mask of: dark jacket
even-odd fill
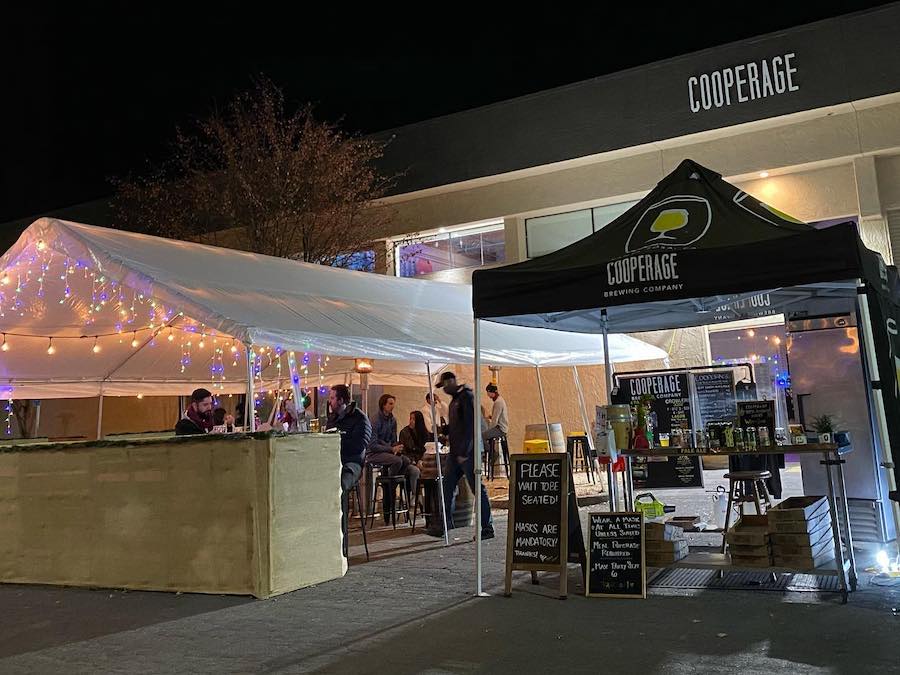
[[[362,465],[371,439],[371,425],[367,417],[356,406],[355,402],[351,402],[340,416],[334,415],[330,416],[328,422],[328,428],[337,428],[341,438],[341,460],[342,464],[354,463]]]
[[[198,435],[207,434],[206,430],[201,427],[187,416],[183,416],[178,422],[175,427],[175,435]]]
[[[462,459],[470,457],[473,451],[474,445],[474,395],[472,389],[462,384],[452,398],[449,408],[449,422],[444,429],[449,437],[450,455]]]
[[[403,446],[402,454],[414,462],[421,460],[425,453],[425,447],[424,445],[427,440],[417,440],[415,434],[411,427],[407,426],[400,430],[399,441]]]
[[[397,421],[393,415],[386,415],[379,411],[372,422],[372,436],[369,450],[374,453],[379,452],[384,452],[393,453],[393,448],[397,443]]]

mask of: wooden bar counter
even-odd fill
[[[183,437],[138,438],[100,441],[0,446],[0,582],[251,595],[264,598],[341,577],[348,569],[341,545],[340,468],[338,435],[258,433]]]

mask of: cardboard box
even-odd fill
[[[831,528],[831,517],[830,510],[827,509],[823,512],[819,512],[809,520],[782,520],[774,519],[770,520],[770,532],[774,534],[786,534],[811,535]]]
[[[644,526],[645,532],[645,540],[671,541],[676,540],[683,536],[683,529],[674,525],[669,523],[651,522],[646,522]]]
[[[752,515],[744,515],[725,535],[726,541],[731,545],[758,546],[768,545],[769,541],[769,535],[768,520],[766,516]]]
[[[738,567],[757,567],[761,568],[770,567],[772,564],[772,558],[768,555],[756,556],[744,556],[731,554],[731,564]]]
[[[819,567],[835,559],[834,547],[832,546],[826,550],[815,556],[799,555],[778,555],[774,556],[774,561],[776,566],[794,569],[801,571],[809,571]]]
[[[645,549],[648,555],[657,552],[670,552],[682,549],[688,549],[689,545],[688,541],[683,539],[671,541],[659,540],[649,540],[648,538],[645,542]]]
[[[814,518],[822,512],[828,512],[828,502],[826,496],[805,496],[801,497],[792,497],[784,500],[769,510],[767,515],[770,521],[778,522],[789,521],[807,521]]]
[[[729,545],[728,550],[731,553],[732,557],[749,557],[753,558],[760,557],[771,557],[771,546],[767,543],[762,545]]]
[[[833,548],[833,535],[830,526],[814,535],[778,534],[772,534],[772,546],[774,555],[789,556],[805,556],[812,559],[823,553],[829,548]]]

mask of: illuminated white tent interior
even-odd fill
[[[376,359],[379,377],[423,385],[427,361],[435,373],[447,364],[473,361],[471,291],[469,286],[354,272],[222,248],[45,218],[32,224],[0,261],[0,395],[7,399],[186,394],[199,385],[220,393],[245,393],[248,389],[248,347],[255,382],[263,389],[298,379],[301,387],[348,380],[354,356]],[[565,366],[603,363],[602,343],[594,336],[488,323],[481,340],[485,363],[516,366]],[[662,350],[626,335],[610,336],[611,361],[640,361],[666,358]]]

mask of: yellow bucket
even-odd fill
[[[524,441],[524,447],[523,452],[527,454],[533,454],[546,453],[550,452],[550,443],[545,439],[533,439]]]

